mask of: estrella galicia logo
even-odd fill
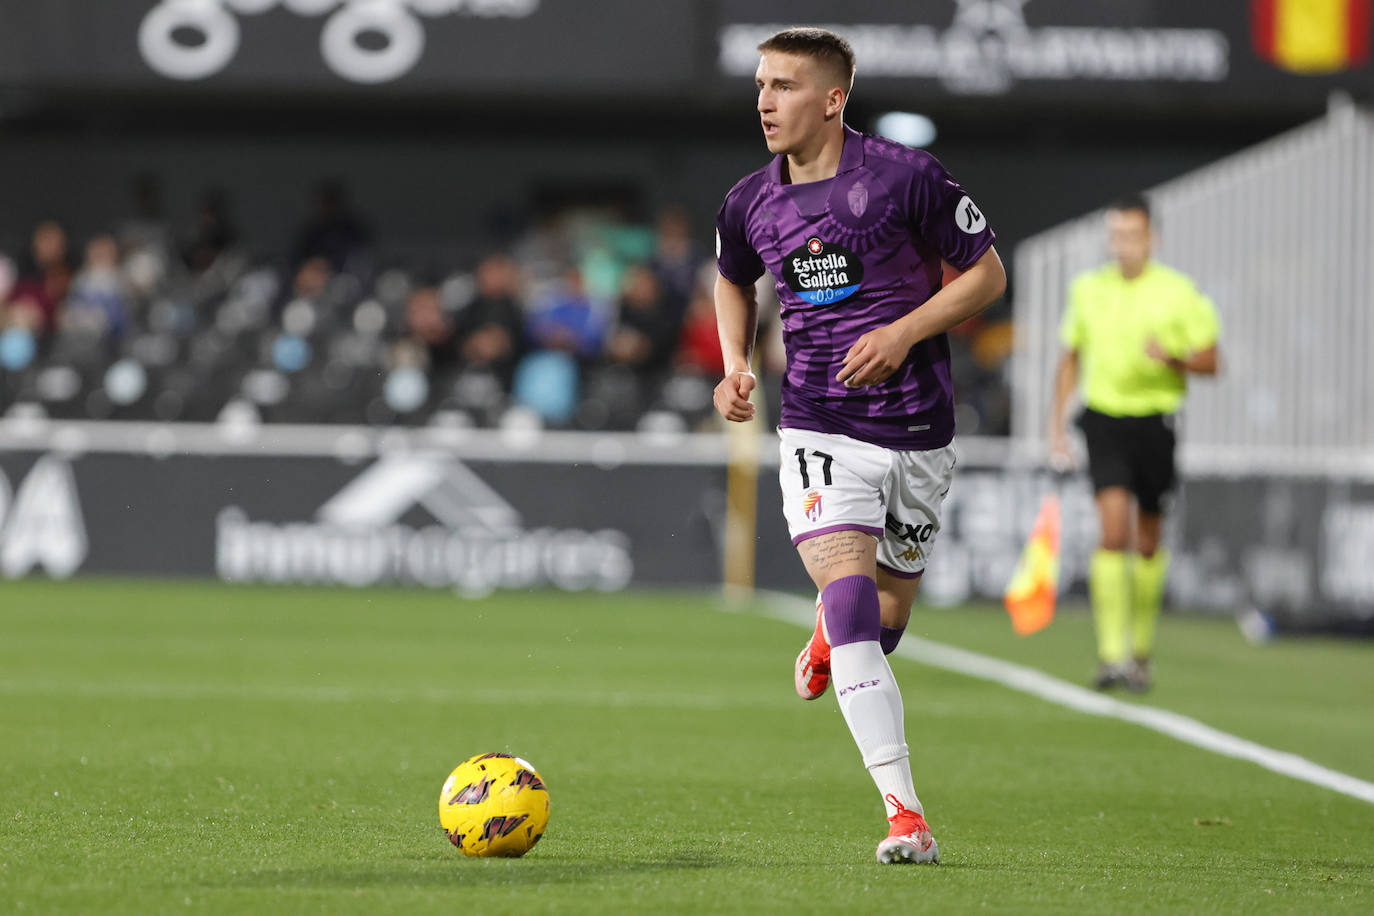
[[[857,255],[843,246],[826,242],[817,237],[810,237],[807,242],[787,255],[783,267],[784,279],[790,289],[805,301],[819,305],[829,304],[846,299],[857,291],[863,281],[863,266]]]

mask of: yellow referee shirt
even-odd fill
[[[1187,275],[1150,260],[1138,277],[1128,281],[1114,262],[1080,275],[1073,281],[1060,328],[1060,343],[1079,354],[1080,395],[1086,407],[1112,416],[1139,416],[1176,412],[1187,389],[1186,374],[1148,357],[1145,351],[1148,340],[1153,336],[1171,356],[1182,358],[1216,344],[1219,334],[1219,320],[1212,302],[1198,291]]]

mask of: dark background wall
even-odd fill
[[[706,245],[713,213],[727,187],[768,158],[758,135],[751,80],[725,61],[730,31],[781,21],[826,22],[856,35],[898,36],[860,49],[860,75],[847,120],[865,130],[882,110],[903,109],[929,114],[941,133],[931,148],[976,195],[1001,234],[1004,253],[1025,236],[1099,205],[1120,191],[1157,183],[1321,114],[1333,89],[1374,100],[1374,67],[1364,58],[1327,74],[1296,74],[1274,64],[1254,35],[1250,4],[1149,0],[1106,4],[1084,0],[1047,0],[978,4],[871,0],[847,5],[749,0],[580,3],[575,0],[484,0],[443,16],[417,16],[427,39],[414,69],[385,82],[366,86],[329,71],[320,49],[327,16],[297,16],[278,5],[264,13],[234,16],[240,36],[234,59],[210,76],[172,80],[141,59],[136,36],[159,0],[49,1],[0,0],[0,249],[14,251],[38,219],[60,217],[78,238],[116,222],[129,212],[135,175],[157,174],[172,225],[189,226],[201,190],[222,187],[245,239],[265,252],[278,251],[302,217],[314,183],[334,176],[347,182],[360,209],[371,216],[382,251],[401,256],[480,249],[519,222],[542,192],[602,188],[637,200],[644,212],[669,202],[686,204]],[[1141,35],[1223,49],[1225,70],[1201,79],[1187,60],[1152,76],[1124,79],[1113,71]],[[1022,51],[1052,41],[1080,41],[1082,75],[1049,78],[1016,72]],[[921,37],[965,55],[925,75],[885,71],[894,54],[919,56]],[[1007,71],[1002,85],[969,89],[959,71]],[[975,6],[995,18],[970,25]]]

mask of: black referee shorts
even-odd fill
[[[1085,437],[1088,454],[1089,471],[1095,493],[1113,486],[1125,487],[1136,497],[1140,511],[1151,514],[1161,514],[1162,497],[1173,489],[1176,481],[1175,454],[1176,438],[1173,429],[1173,416],[1168,414],[1116,417],[1085,408],[1080,415],[1077,422]]]

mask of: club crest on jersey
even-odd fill
[[[847,192],[847,200],[851,213],[857,218],[862,216],[867,209],[869,200],[868,188],[860,181],[856,181]]]
[[[814,522],[819,521],[822,515],[822,497],[817,491],[812,490],[804,497],[802,506],[804,514],[809,521]]]
[[[856,254],[843,246],[825,241],[818,237],[809,237],[805,243],[788,254],[783,262],[783,277],[789,288],[806,302],[819,305],[834,303],[847,298],[857,291],[863,280],[863,266]]]

